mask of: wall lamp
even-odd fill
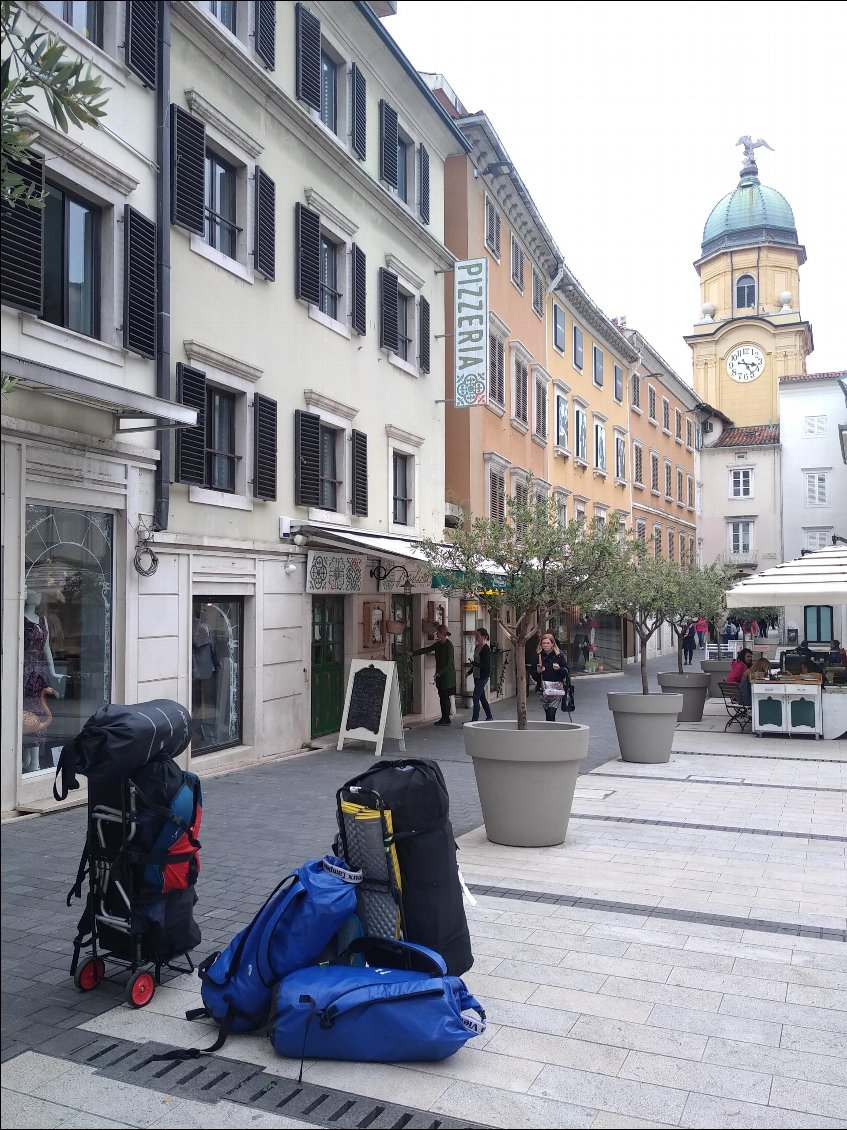
[[[370,570],[370,576],[376,580],[377,591],[380,591],[381,584],[399,570],[403,573],[404,577],[403,586],[407,595],[411,593],[411,580],[407,568],[401,564],[397,564],[388,569],[379,563],[374,568]]]
[[[514,168],[513,164],[508,161],[490,162],[482,171],[483,175],[487,175],[507,173],[511,173]]]

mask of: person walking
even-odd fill
[[[569,677],[569,670],[566,658],[559,648],[552,633],[546,632],[541,637],[537,658],[536,671],[544,689],[542,693],[542,703],[546,721],[555,721],[558,707],[563,700],[563,695],[548,694],[546,684],[564,684]]]
[[[688,624],[684,630],[682,641],[682,646],[684,657],[684,665],[691,665],[697,640],[697,632],[695,623],[693,621]]]
[[[411,655],[434,654],[436,662],[435,683],[438,694],[441,712],[441,718],[433,725],[450,725],[451,698],[456,692],[456,677],[454,648],[449,638],[451,634],[446,625],[438,625],[436,642],[428,646],[412,651]]]
[[[700,616],[696,622],[695,626],[699,647],[701,650],[705,650],[705,645],[706,633],[708,629],[708,622],[705,616]]]
[[[474,683],[472,703],[472,723],[479,720],[480,708],[483,709],[487,721],[493,721],[493,716],[485,693],[491,672],[491,650],[489,642],[489,632],[484,628],[477,628],[475,635],[475,646],[473,659],[468,662],[469,671],[472,675]]]

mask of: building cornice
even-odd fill
[[[415,271],[391,252],[385,254],[385,262],[388,269],[410,284],[414,290],[420,291],[425,286],[425,280],[418,275]]]
[[[313,188],[307,187],[304,192],[306,202],[310,208],[318,212],[320,216],[330,221],[348,236],[354,236],[358,230],[358,224],[350,218]]]
[[[353,420],[358,413],[359,409],[345,404],[327,396],[313,389],[305,389],[303,394],[307,405],[311,408],[318,408],[348,420]]]
[[[385,432],[388,437],[397,441],[413,447],[421,447],[425,442],[424,438],[413,433],[406,431],[391,424],[385,424]]]
[[[557,295],[570,308],[572,316],[577,315],[592,331],[594,335],[602,340],[624,362],[632,364],[637,361],[638,353],[620,331],[593,301],[570,270],[565,266],[564,276],[556,288]]]
[[[139,186],[139,181],[111,162],[89,149],[75,137],[71,137],[31,113],[27,112],[21,115],[20,120],[22,126],[38,135],[35,145],[35,149],[43,149],[47,154],[62,158],[75,167],[111,187],[124,196],[130,196]]]
[[[185,92],[185,98],[190,110],[199,118],[216,129],[243,150],[252,158],[258,158],[264,150],[264,146],[243,129],[235,124],[227,115],[193,88],[187,88]]]
[[[184,340],[183,347],[185,354],[189,361],[207,365],[227,373],[241,377],[253,383],[257,382],[262,377],[264,370],[226,354],[207,345],[191,340]]]

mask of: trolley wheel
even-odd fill
[[[76,970],[74,977],[74,984],[82,992],[91,991],[101,983],[105,975],[105,963],[103,959],[98,957],[91,957]]]
[[[147,1005],[154,995],[156,984],[154,976],[148,971],[137,971],[128,981],[126,993],[128,1002],[135,1008],[141,1008]]]

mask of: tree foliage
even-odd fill
[[[677,640],[677,657],[679,674],[683,673],[682,635],[687,625],[701,616],[716,620],[725,607],[726,592],[737,579],[737,571],[733,566],[715,563],[704,567],[694,566],[684,568],[672,563],[667,563],[671,572],[669,600],[665,610],[665,618]]]

